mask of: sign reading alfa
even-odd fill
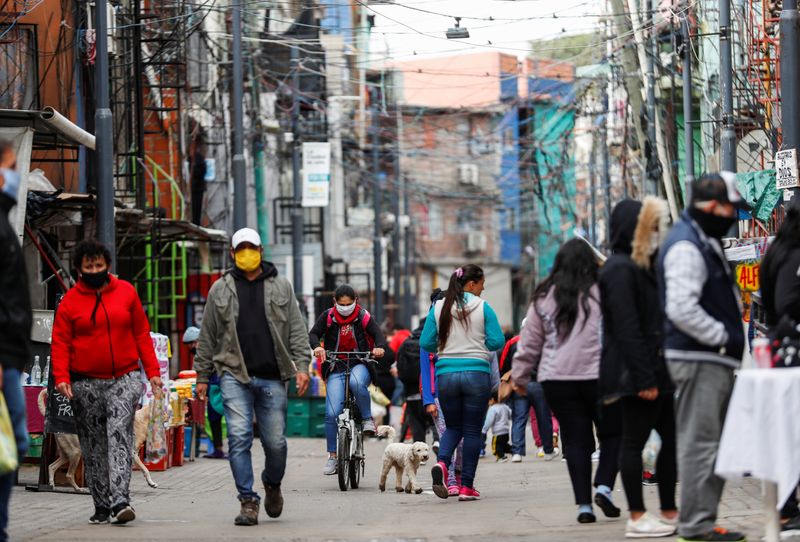
[[[777,189],[785,189],[794,188],[800,186],[798,182],[798,170],[796,149],[787,149],[776,152],[775,157],[776,183]]]

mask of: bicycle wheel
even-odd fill
[[[338,433],[337,446],[337,471],[339,487],[341,491],[347,491],[350,480],[349,472],[351,463],[350,456],[350,435],[347,428],[340,428]]]
[[[349,477],[350,487],[356,490],[359,486],[362,469],[363,460],[359,459],[352,459],[350,466]]]

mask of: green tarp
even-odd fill
[[[760,221],[768,221],[773,210],[782,196],[781,191],[776,188],[776,173],[774,169],[761,171],[741,173],[736,174],[737,187],[745,200],[753,207],[752,215]]]

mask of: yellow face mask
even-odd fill
[[[245,272],[251,272],[257,270],[261,263],[261,254],[259,250],[251,248],[244,248],[235,252],[235,263],[238,268]]]

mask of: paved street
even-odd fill
[[[575,512],[565,463],[558,461],[549,463],[531,458],[520,464],[496,464],[493,459],[482,459],[476,484],[485,499],[469,503],[437,499],[430,490],[429,469],[421,469],[421,481],[426,490],[421,496],[379,492],[376,485],[383,443],[369,442],[366,477],[362,489],[341,493],[334,477],[322,477],[324,441],[315,439],[292,439],[289,444],[290,456],[284,491],[286,505],[281,519],[269,520],[262,508],[259,527],[235,527],[232,522],[239,509],[227,461],[201,459],[153,476],[160,488],[151,490],[138,472],[134,472],[132,491],[139,519],[125,527],[87,525],[93,507],[89,496],[27,492],[21,488],[16,489],[11,501],[11,540],[136,540],[238,540],[267,538],[272,541],[383,541],[406,540],[446,541],[510,540],[563,541],[607,541],[623,539],[624,522],[601,519],[596,525],[580,526],[575,523]],[[722,501],[723,525],[745,529],[751,541],[760,540],[760,484],[750,479],[729,487]],[[34,481],[37,470],[28,467],[21,475],[21,481]],[[655,508],[657,501],[654,488],[646,488],[648,503]],[[618,505],[626,502],[620,487],[614,493]]]

